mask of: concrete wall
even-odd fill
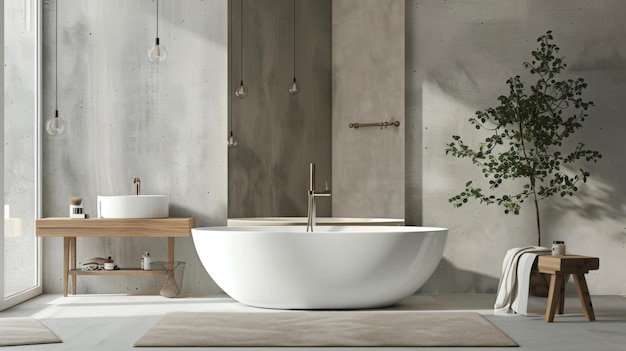
[[[265,0],[261,1],[243,1],[243,68],[241,60],[241,2],[232,1],[231,51],[230,60],[231,75],[229,93],[232,117],[232,129],[239,145],[228,150],[229,188],[228,217],[293,216],[307,216],[308,163],[315,162],[318,187],[323,187],[325,179],[331,184],[331,0],[298,0],[295,15],[295,72],[300,91],[299,95],[290,95],[287,88],[294,76],[294,0]],[[249,91],[249,95],[241,100],[232,94],[242,78]],[[318,206],[319,216],[330,216],[331,201],[321,200]]]
[[[461,160],[445,155],[445,143],[450,141],[453,134],[461,135],[467,143],[477,143],[487,136],[477,132],[467,121],[476,111],[497,105],[497,96],[509,92],[505,81],[511,76],[524,73],[523,61],[531,59],[530,53],[536,46],[536,38],[550,29],[568,64],[567,74],[571,77],[583,77],[589,85],[585,96],[596,103],[582,129],[570,139],[572,144],[581,142],[605,155],[601,163],[586,166],[592,175],[573,198],[556,198],[540,202],[544,245],[555,239],[565,240],[569,252],[600,256],[600,269],[587,275],[591,294],[626,294],[626,279],[622,273],[626,241],[624,215],[626,205],[623,175],[626,171],[626,159],[622,156],[626,141],[622,135],[626,127],[623,116],[626,104],[622,94],[626,89],[626,43],[623,39],[626,29],[626,3],[618,0],[589,2],[576,0],[546,1],[537,0],[425,1],[406,1],[407,39],[407,163],[407,221],[417,224],[445,226],[450,229],[444,260],[424,290],[446,292],[495,292],[505,251],[514,246],[535,245],[534,210],[528,203],[520,215],[504,215],[502,208],[473,203],[455,210],[448,202],[448,198],[463,190],[466,180],[481,180],[481,171],[468,160]]]
[[[57,93],[60,114],[67,124],[67,133],[56,138],[45,135],[43,142],[43,217],[67,216],[70,196],[83,197],[86,213],[96,216],[96,195],[101,194],[131,194],[131,177],[141,177],[143,194],[170,194],[170,216],[194,216],[199,226],[225,225],[227,206],[227,165],[226,142],[228,61],[227,24],[227,0],[160,1],[159,37],[169,53],[168,61],[161,66],[154,66],[146,59],[146,51],[155,41],[156,2],[152,0],[59,0],[44,3],[44,119],[54,114]],[[167,259],[167,240],[159,238],[114,238],[84,239],[78,238],[78,261],[95,256],[112,256],[120,267],[138,267],[142,252],[150,251],[155,261]],[[152,277],[78,277],[78,293],[156,293]],[[201,266],[190,238],[176,239],[176,259],[187,262],[183,294],[204,295],[219,291]],[[44,240],[44,291],[60,293],[62,274],[62,241],[59,237]],[[58,93],[54,88],[55,12],[59,11],[58,74]]]
[[[505,216],[500,208],[473,204],[454,210],[447,201],[470,178],[479,178],[481,172],[469,162],[444,155],[445,144],[453,133],[477,142],[485,137],[477,134],[466,121],[476,111],[495,105],[497,96],[506,92],[505,79],[524,70],[521,63],[528,58],[537,37],[550,28],[568,61],[571,75],[584,77],[589,84],[588,97],[597,102],[583,130],[573,138],[605,154],[601,163],[589,167],[591,177],[574,198],[548,200],[541,203],[546,243],[558,238],[566,241],[569,251],[601,257],[601,270],[589,273],[588,280],[592,294],[625,294],[626,281],[620,273],[626,241],[624,230],[624,189],[622,179],[626,165],[619,152],[626,146],[620,132],[625,130],[620,113],[625,110],[623,92],[626,87],[624,29],[626,4],[618,0],[591,2],[575,0],[551,1],[446,1],[431,0],[405,2],[406,50],[406,119],[400,129],[406,135],[406,177],[405,210],[408,224],[447,226],[451,232],[442,263],[423,290],[441,292],[495,292],[503,255],[508,248],[534,244],[534,215],[526,207],[520,216]],[[59,97],[60,110],[71,130],[60,139],[44,138],[44,216],[65,216],[69,196],[84,196],[88,212],[95,213],[95,196],[100,193],[129,193],[131,176],[143,177],[146,193],[169,193],[172,197],[172,215],[197,217],[199,225],[222,225],[226,217],[226,192],[227,70],[226,44],[227,16],[226,1],[187,1],[172,3],[163,1],[161,39],[170,51],[170,60],[165,67],[150,67],[142,54],[153,39],[154,1],[60,0],[68,17],[62,20]],[[88,256],[111,254],[133,264],[144,250],[151,250],[157,258],[165,254],[165,241],[133,239],[89,240],[79,240],[79,251]],[[184,286],[186,294],[204,295],[219,292],[200,266],[190,239],[177,239],[177,257],[190,263]],[[79,292],[154,292],[149,279],[79,277]],[[45,3],[44,111],[49,115],[54,112],[53,58],[53,2]],[[49,292],[61,292],[61,240],[51,239],[44,241],[45,290]],[[370,130],[373,136],[388,137],[399,130]],[[373,213],[380,204],[371,201],[360,213]],[[344,188],[333,180],[333,203]],[[172,55],[187,52],[183,64]],[[387,184],[386,176],[379,176],[377,185]],[[363,133],[347,128],[343,122],[340,127],[347,132]]]
[[[404,119],[404,0],[333,0],[333,105],[333,185],[332,194],[333,216],[344,217],[383,217],[404,218],[404,175],[404,131],[406,127]],[[349,123],[369,123],[385,121],[387,119],[401,122],[400,127],[389,127],[385,129],[374,127],[354,129],[349,127]]]

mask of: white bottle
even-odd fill
[[[560,241],[556,240],[558,241],[553,241],[552,248],[552,256],[562,256],[566,255],[566,247],[564,241]]]
[[[142,270],[151,270],[151,257],[149,253],[150,252],[145,252],[142,256],[141,262],[142,262],[141,266]]]
[[[114,270],[115,266],[114,262],[111,257],[112,256],[108,256],[108,260],[107,258],[104,262],[104,270]]]

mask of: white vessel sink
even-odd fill
[[[107,196],[99,195],[97,198],[97,218],[165,218],[169,216],[169,199],[167,195],[129,195]]]

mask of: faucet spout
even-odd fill
[[[315,164],[310,162],[309,173],[309,179],[308,202],[307,227],[306,230],[308,232],[313,232],[316,221],[316,197],[330,197],[331,193],[326,183],[326,190],[315,190]]]
[[[133,187],[133,191],[135,194],[136,195],[140,195],[141,193],[141,182],[140,178],[136,177],[134,177],[133,179],[132,177]]]

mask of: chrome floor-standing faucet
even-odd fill
[[[307,232],[313,232],[316,221],[316,197],[330,197],[331,193],[326,184],[326,190],[315,190],[315,164],[310,162],[309,173],[309,180],[308,203]]]

